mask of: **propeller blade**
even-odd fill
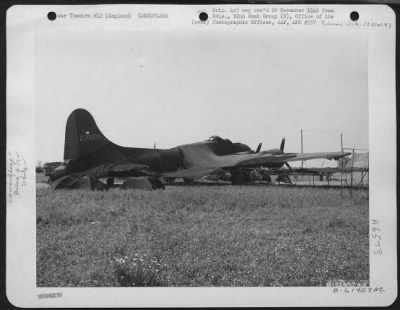
[[[256,150],[256,153],[260,152],[262,145],[262,143],[259,143]]]
[[[281,142],[280,149],[282,151],[284,151],[285,142],[285,138],[283,138]]]
[[[292,168],[287,162],[283,163],[291,170],[292,170]]]

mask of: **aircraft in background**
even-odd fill
[[[261,142],[255,151],[245,144],[232,142],[228,139],[214,136],[205,141],[182,145],[168,149],[155,149],[128,147],[123,147],[115,144],[107,139],[98,128],[91,114],[83,109],[75,109],[68,118],[66,126],[64,153],[64,163],[51,171],[47,174],[55,187],[63,184],[67,187],[73,187],[74,181],[85,176],[94,179],[107,178],[107,185],[112,186],[116,177],[126,178],[131,177],[143,177],[172,179],[177,178],[182,178],[186,180],[194,180],[214,173],[222,169],[231,173],[232,184],[242,184],[246,181],[242,169],[261,167],[266,167],[270,169],[279,169],[285,165],[290,168],[289,161],[301,161],[320,158],[336,160],[350,154],[341,152],[307,153],[284,153],[285,140],[283,138],[279,149],[273,149],[261,151]]]

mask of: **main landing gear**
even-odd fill
[[[285,183],[292,184],[291,180],[289,176],[290,175],[286,175],[282,174],[283,175],[278,175],[276,179],[276,182],[281,183]]]
[[[113,177],[109,177],[109,179],[108,177],[106,183],[108,187],[113,187],[114,185],[114,179]]]

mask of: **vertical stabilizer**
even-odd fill
[[[83,109],[75,109],[70,115],[67,120],[65,137],[64,156],[64,160],[73,160],[96,152],[103,148],[110,143],[99,130],[91,114],[87,111]]]

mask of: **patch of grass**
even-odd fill
[[[156,258],[150,258],[145,255],[147,254],[141,255],[136,254],[132,259],[127,256],[121,257],[113,257],[114,272],[117,282],[121,286],[127,287],[134,286],[138,286],[142,287],[149,286],[165,286],[162,279],[160,278],[159,273],[161,265]]]
[[[354,192],[352,200],[335,189],[288,188],[259,186],[172,186],[163,191],[122,191],[115,189],[105,192],[99,192],[41,189],[37,189],[37,286],[129,286],[133,285],[160,286],[319,286],[331,279],[364,280],[369,278],[369,252],[368,201],[361,192]],[[137,264],[137,253],[145,262],[144,253],[147,259],[145,264]],[[152,265],[152,261],[158,262],[160,266]]]
[[[334,228],[334,229],[338,228],[342,228],[346,226],[347,224],[344,219],[340,218],[335,218],[331,220],[330,220],[328,224],[329,229],[330,228]]]
[[[40,173],[36,173],[36,183],[43,183],[47,184],[48,182],[48,177],[44,175],[44,173],[42,172],[38,172]]]

